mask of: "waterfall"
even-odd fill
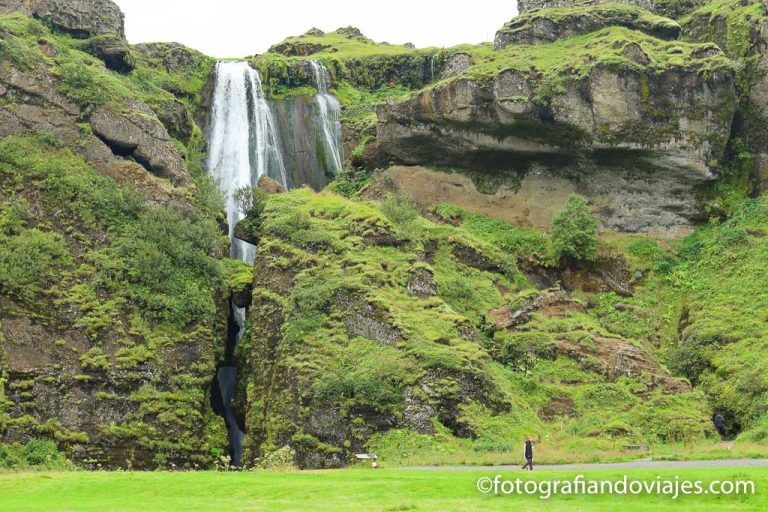
[[[208,168],[226,198],[226,208],[229,227],[229,236],[232,241],[232,257],[252,264],[255,254],[255,247],[233,237],[235,226],[244,216],[238,207],[234,195],[239,188],[256,185],[261,175],[266,174],[287,187],[286,171],[283,161],[279,138],[272,112],[263,92],[259,74],[245,62],[218,62],[216,68],[216,81],[213,102]]]
[[[326,153],[327,167],[334,173],[340,172],[343,167],[343,160],[341,148],[341,107],[339,102],[328,90],[329,77],[326,67],[319,60],[310,60],[311,65],[318,93],[315,98],[319,113],[319,122],[323,137]]]
[[[226,198],[226,209],[232,257],[252,264],[255,258],[256,247],[234,237],[235,226],[244,216],[235,199],[235,194],[238,189],[249,186],[256,186],[260,177],[265,174],[280,182],[287,188],[286,170],[283,161],[281,145],[273,114],[264,94],[259,73],[244,62],[218,62],[216,68],[216,81],[213,99],[208,168]],[[232,406],[237,384],[237,368],[234,364],[234,349],[244,334],[246,317],[245,308],[238,308],[230,299],[230,314],[225,359],[218,367],[212,393],[212,402],[218,404],[217,412],[225,418],[231,451],[231,464],[240,468],[244,436]]]

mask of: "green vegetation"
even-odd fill
[[[474,79],[483,79],[509,69],[528,75],[533,69],[539,76],[533,97],[543,102],[554,93],[563,92],[566,85],[577,81],[589,75],[595,68],[605,68],[621,71],[633,71],[645,74],[659,74],[671,68],[687,68],[695,67],[705,74],[734,69],[734,63],[722,54],[709,55],[702,51],[708,45],[683,43],[679,41],[664,41],[640,32],[621,27],[609,27],[592,33],[581,35],[544,45],[513,45],[495,52],[490,45],[462,46],[456,48],[471,54],[474,64],[461,75]],[[639,64],[625,55],[624,50],[628,44],[638,44],[648,56],[648,64]],[[439,82],[436,87],[443,86],[444,82]]]
[[[626,247],[634,259],[633,266],[645,276],[632,297],[620,299],[611,294],[601,294],[593,311],[605,326],[615,332],[645,340],[658,348],[658,352],[667,359],[670,367],[696,384],[707,394],[710,410],[723,410],[732,434],[743,431],[743,439],[762,439],[766,414],[763,397],[768,387],[764,378],[764,359],[760,355],[768,337],[763,314],[768,306],[768,293],[761,277],[768,260],[765,234],[768,230],[768,211],[765,198],[742,200],[728,220],[701,227],[692,235],[676,245],[674,251],[665,251],[654,243],[636,239]]]
[[[386,55],[397,55],[413,53],[415,49],[403,45],[375,42],[360,34],[355,34],[347,29],[340,29],[336,31],[325,33],[310,31],[298,37],[290,37],[272,47],[269,52],[291,55],[312,51],[312,56],[326,56],[330,54],[341,59],[352,57],[360,57]]]
[[[445,223],[458,224],[463,229],[475,236],[498,247],[502,251],[530,261],[540,262],[544,260],[548,247],[548,242],[545,236],[539,230],[517,226],[511,224],[486,215],[479,214],[448,204],[439,204],[434,209],[435,214]]]
[[[680,21],[684,28],[685,33],[693,40],[702,41],[712,41],[718,44],[729,57],[736,59],[742,59],[747,56],[758,51],[756,36],[759,32],[759,28],[766,18],[766,10],[762,2],[755,0],[713,0],[704,2],[694,10],[682,17]]]
[[[583,6],[573,7],[559,7],[539,9],[519,16],[506,23],[500,31],[512,34],[519,32],[533,30],[532,23],[542,20],[548,20],[557,25],[569,20],[573,20],[573,25],[587,27],[615,25],[622,26],[638,30],[653,36],[672,40],[680,30],[680,25],[671,19],[653,13],[645,9],[632,5],[617,3],[604,3],[590,6],[587,10]]]
[[[354,447],[394,454],[406,446],[416,461],[475,460],[514,452],[517,440],[528,434],[546,437],[563,457],[580,457],[575,438],[590,449],[622,457],[622,444],[701,442],[711,433],[701,393],[682,392],[668,399],[651,374],[611,377],[606,369],[612,359],[602,354],[598,338],[638,345],[642,344],[609,332],[576,300],[553,304],[546,312],[534,312],[513,331],[496,328],[489,312],[505,306],[514,311],[539,296],[517,267],[516,260],[530,250],[545,257],[548,245],[543,235],[445,205],[435,209],[445,225],[426,221],[407,197],[391,196],[380,204],[345,199],[328,192],[318,194],[302,189],[269,197],[262,215],[252,319],[273,318],[275,322],[255,322],[237,350],[253,374],[273,376],[274,381],[248,383],[247,421],[258,434],[247,439],[250,457],[264,456],[289,444],[301,459],[317,453],[340,455]],[[582,203],[573,206],[579,225],[594,237],[594,222]],[[324,425],[349,424],[342,441],[325,437]],[[422,429],[433,430],[432,434],[418,433],[409,422],[415,406],[423,409]],[[369,431],[371,423],[401,426],[394,430]],[[580,355],[559,355],[562,347],[573,344]],[[323,410],[322,420],[314,420],[311,435],[305,424]],[[286,375],[296,384],[285,387]]]
[[[63,453],[58,450],[54,442],[46,440],[33,439],[23,444],[18,443],[0,444],[0,470],[6,469],[21,470],[59,470],[69,468],[70,464]]]
[[[186,453],[202,464],[207,464],[209,448],[199,426],[207,400],[200,384],[212,375],[217,334],[214,327],[220,316],[216,300],[226,292],[225,279],[217,260],[226,254],[226,243],[215,220],[206,211],[179,204],[164,205],[147,201],[144,191],[95,172],[82,158],[65,149],[48,144],[45,137],[12,137],[0,141],[0,191],[3,197],[13,197],[13,202],[0,205],[3,229],[0,235],[0,292],[15,303],[14,314],[30,314],[65,329],[82,328],[89,346],[76,357],[79,365],[56,372],[85,386],[114,372],[129,389],[134,386],[131,371],[153,367],[154,378],[147,385],[158,386],[157,392],[135,394],[130,398],[135,404],[124,417],[124,423],[99,434],[99,439],[131,439],[138,449],[152,449],[173,454]],[[19,410],[0,412],[0,425],[39,435],[49,435],[64,443],[87,443],[89,438],[21,415]],[[186,343],[199,343],[199,349],[209,354],[208,363],[178,368],[169,347]],[[176,439],[156,438],[157,424],[177,423]],[[33,398],[37,385],[26,391],[19,389],[13,399]],[[50,350],[66,354],[71,348],[51,340]],[[11,380],[11,389],[19,382]]]
[[[640,512],[650,510],[750,511],[764,509],[768,504],[762,490],[768,483],[768,471],[764,468],[709,468],[693,469],[579,471],[536,471],[532,473],[485,471],[352,470],[317,472],[171,473],[154,472],[146,473],[22,473],[4,476],[0,484],[0,506],[6,510],[95,512],[107,509],[117,512],[137,510],[170,512],[225,511],[241,508],[277,511],[312,510],[354,511],[369,510],[480,511],[508,510],[515,507],[533,511],[559,512],[577,510],[607,510],[619,508],[628,512]],[[631,479],[654,481],[659,477],[665,480],[700,480],[707,483],[717,480],[754,480],[756,494],[681,496],[677,499],[662,495],[556,495],[546,500],[534,495],[482,495],[475,486],[480,477],[494,478],[498,473],[505,479],[540,480],[571,480],[580,473],[588,480],[622,480],[625,474]]]
[[[597,237],[596,233],[599,222],[592,214],[588,203],[582,196],[571,195],[568,199],[562,212],[560,212],[554,220],[551,235],[551,242],[554,260],[560,260],[567,258],[577,261],[594,261],[597,256]]]

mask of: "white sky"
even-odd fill
[[[348,24],[360,28],[365,35],[374,40],[395,43],[413,42],[417,47],[445,47],[463,43],[475,43],[492,41],[496,30],[517,14],[516,0],[473,0],[459,3],[448,0],[384,0],[364,1],[325,0],[321,1],[293,0],[114,0],[125,13],[127,38],[131,43],[168,41],[179,42],[214,57],[241,57],[266,51],[268,47],[291,35],[298,35],[315,26],[327,32]]]

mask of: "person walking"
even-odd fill
[[[532,444],[533,438],[529,436],[525,442],[524,449],[524,455],[526,462],[522,467],[523,470],[528,469],[532,471],[533,469],[533,446]]]
[[[725,438],[726,432],[726,427],[725,420],[722,414],[718,411],[715,416],[713,421],[716,428],[721,438]]]

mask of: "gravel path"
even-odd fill
[[[768,459],[734,459],[712,460],[666,461],[655,461],[647,459],[628,462],[612,463],[577,464],[547,465],[534,465],[534,470],[587,470],[616,469],[655,469],[678,468],[706,468],[729,467],[768,467]],[[521,471],[521,465],[471,466],[413,466],[398,468],[397,469],[447,471],[468,471],[472,470],[495,471]]]

